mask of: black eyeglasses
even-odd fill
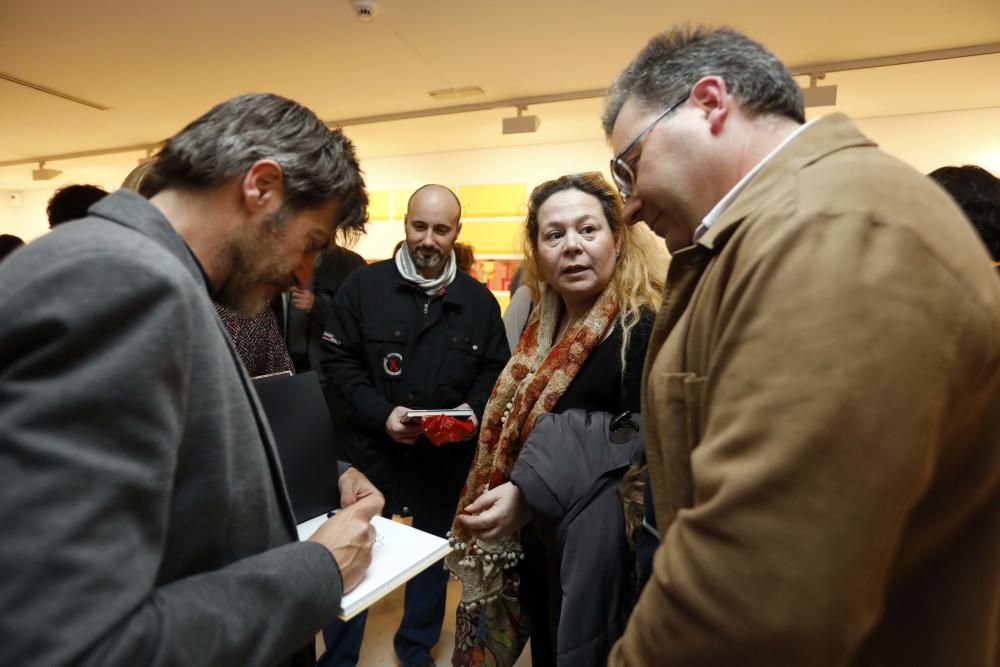
[[[660,114],[644,129],[617,155],[610,162],[610,171],[614,181],[623,199],[627,199],[632,196],[635,183],[635,173],[632,167],[626,162],[624,158],[643,136],[650,132],[657,123],[676,109],[688,99],[691,92],[687,92],[683,97]]]

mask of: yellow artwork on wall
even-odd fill
[[[370,221],[390,219],[390,191],[386,190],[374,190],[368,192],[369,200],[368,212]]]
[[[468,185],[458,187],[458,195],[463,207],[463,218],[504,217],[524,217],[526,210],[527,185],[522,183],[516,184]]]

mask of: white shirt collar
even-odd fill
[[[818,120],[818,117],[800,126],[753,167],[711,210],[703,219],[695,231],[693,240],[696,241],[722,216],[732,203],[745,188],[756,174],[788,144],[806,128]]]

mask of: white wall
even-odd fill
[[[569,172],[597,170],[607,173],[609,149],[601,137],[592,140],[525,146],[453,151],[364,160],[362,164],[370,189],[385,189],[415,187],[428,182],[439,182],[447,185],[505,183],[525,183],[532,186],[543,180]],[[947,164],[977,163],[1000,176],[1000,107],[985,109],[865,119],[859,121],[860,128],[885,150],[925,173]],[[12,205],[9,192],[0,191],[0,233],[13,233],[29,241],[46,232],[45,206],[54,188],[21,191],[21,206]],[[403,236],[400,222],[372,225],[370,236],[358,245],[359,252],[373,256],[387,256],[389,249]]]
[[[526,183],[530,186],[565,173],[598,170],[606,172],[610,156],[604,140],[595,140],[525,146],[467,150],[373,159],[364,161],[363,165],[366,181],[372,189],[417,186],[430,182],[437,182],[448,185],[468,185],[498,183]]]
[[[464,150],[363,160],[366,184],[373,190],[415,188],[431,182],[452,186],[506,183],[526,183],[529,187],[555,176],[578,171],[601,170],[607,177],[608,150],[602,139],[528,146]],[[392,248],[403,236],[402,221],[387,222],[371,222],[365,235],[354,249],[366,258],[382,258],[390,256]]]
[[[47,201],[54,190],[48,189],[42,190],[10,191],[0,191],[0,233],[12,234],[21,237],[25,242],[29,242],[48,231],[46,212]]]
[[[1000,108],[992,107],[983,109],[862,119],[857,123],[864,133],[879,143],[882,149],[910,164],[923,173],[928,173],[939,167],[949,165],[978,164],[1000,178]]]

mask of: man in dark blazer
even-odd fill
[[[167,142],[149,176],[151,199],[121,190],[99,202],[85,219],[57,229],[11,257],[0,269],[0,520],[0,665],[311,665],[313,634],[337,616],[342,592],[356,585],[370,562],[372,516],[381,512],[382,496],[354,468],[340,471],[342,510],[308,541],[300,543],[270,431],[249,379],[212,306],[213,299],[246,313],[258,311],[279,291],[308,284],[315,256],[342,226],[363,227],[367,200],[351,143],[296,103],[271,95],[245,95],[218,105]]]

